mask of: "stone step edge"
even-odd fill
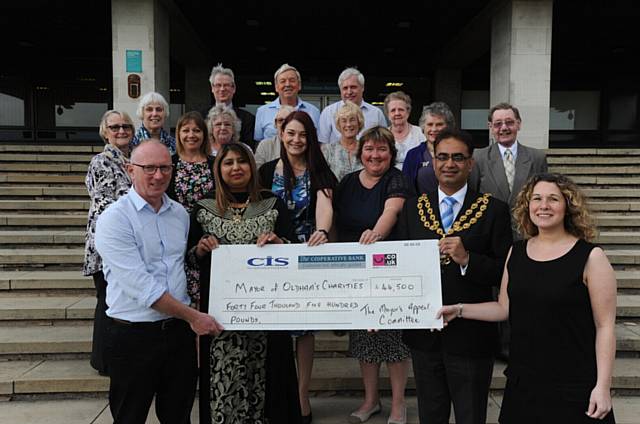
[[[2,371],[0,382],[0,395],[54,393],[106,392],[109,386],[109,378],[101,376],[90,367],[88,360],[41,360],[37,361],[13,361],[13,363],[0,363]],[[316,358],[314,362],[310,390],[316,391],[363,390],[359,366],[357,359]],[[640,373],[633,374],[630,370],[638,370],[638,361],[630,358],[618,358],[615,363],[611,389],[640,389]],[[503,390],[506,379],[503,373],[506,366],[503,362],[496,361],[491,382],[491,390]],[[380,376],[380,388],[384,390],[390,389],[387,368],[382,366]],[[410,369],[407,389],[416,389],[412,370]]]
[[[39,325],[17,326],[0,326],[0,358],[4,355],[37,355],[79,353],[87,353],[91,351],[92,335],[92,323],[87,320],[87,324],[69,325]],[[617,352],[640,352],[640,325],[632,322],[627,322],[623,319],[618,321],[615,327]],[[344,354],[348,351],[348,338],[344,336],[336,336],[331,332],[325,331],[316,335],[316,352],[333,352]]]

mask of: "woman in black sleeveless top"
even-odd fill
[[[499,302],[444,306],[440,312],[446,323],[454,318],[500,321],[508,317],[511,325],[510,358],[506,371],[507,381],[499,420],[501,424],[521,423],[587,423],[598,422],[615,423],[610,392],[611,377],[615,355],[616,282],[614,272],[602,249],[588,242],[596,233],[588,213],[583,195],[571,180],[559,174],[541,174],[531,178],[519,194],[514,209],[514,218],[525,239],[514,244],[508,258],[503,277]]]

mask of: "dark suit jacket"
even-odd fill
[[[239,141],[244,143],[251,147],[252,150],[255,150],[256,144],[253,138],[254,134],[255,116],[251,113],[234,105],[233,109],[236,114],[241,122],[240,139]],[[215,104],[208,109],[200,112],[205,120],[205,122],[209,111]]]
[[[475,162],[469,181],[469,186],[475,191],[483,193],[489,193],[513,207],[517,195],[529,178],[535,174],[547,172],[547,163],[545,151],[518,144],[513,190],[509,191],[504,167],[498,144],[494,143],[487,147],[475,150],[473,155]]]
[[[465,247],[469,252],[470,257],[465,276],[461,275],[460,266],[453,261],[440,267],[442,287],[443,304],[472,303],[493,301],[492,287],[500,284],[506,257],[512,242],[510,219],[508,208],[504,202],[491,197],[482,217],[467,229],[453,234],[460,237]],[[426,330],[404,330],[403,335],[404,342],[413,349],[424,351],[443,351],[460,356],[475,357],[483,357],[492,356],[498,347],[498,335],[497,324],[473,320],[455,319],[441,332],[433,332]],[[441,239],[439,235],[425,227],[418,214],[417,197],[406,200],[397,225],[397,235],[400,240],[421,239]],[[480,195],[469,188],[459,215],[463,214]],[[440,216],[437,192],[429,192],[428,196],[436,218],[440,221]]]

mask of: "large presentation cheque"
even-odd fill
[[[222,245],[212,251],[209,311],[228,330],[383,329],[442,328],[442,320],[434,318],[442,303],[439,255],[436,240],[414,240],[410,241],[382,242],[366,245],[355,243],[330,243],[310,248],[305,244],[289,244],[269,245],[259,248],[254,245]]]

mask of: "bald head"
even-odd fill
[[[170,181],[172,172],[172,165],[171,156],[167,147],[159,141],[151,139],[144,141],[137,146],[132,153],[131,158],[131,162],[128,166],[128,172],[136,192],[157,211],[162,205],[162,199]]]

